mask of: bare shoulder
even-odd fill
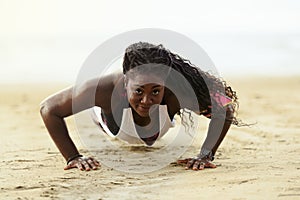
[[[179,102],[177,98],[173,92],[167,88],[165,88],[164,98],[164,102],[165,102],[168,108],[169,115],[173,118],[174,115],[179,111],[180,111],[180,106]]]
[[[194,101],[194,98],[190,98],[189,96],[182,95],[176,96],[170,89],[166,88],[165,91],[164,98],[164,102],[167,104],[168,108],[170,114],[173,115],[180,111],[180,109],[184,109],[184,108],[188,109],[197,113],[199,113],[199,105],[197,101]]]
[[[106,76],[85,81],[84,83],[72,86],[64,89],[48,97],[41,102],[40,106],[44,113],[47,111],[47,113],[54,113],[59,116],[64,117],[74,114],[81,111],[92,107],[96,105],[105,109],[110,109],[111,101],[111,96],[114,89],[123,77],[121,73],[110,74]],[[74,108],[74,104],[76,104],[75,109]]]
[[[109,74],[104,76],[97,79],[95,80],[98,81],[97,86],[97,90],[112,88],[116,86],[121,79],[122,81],[123,76],[122,73],[111,73],[113,74]]]
[[[90,84],[97,84],[95,100],[96,105],[102,107],[104,110],[109,109],[110,109],[111,103],[111,97],[113,92],[117,90],[122,90],[121,85],[122,87],[123,79],[123,74],[121,73],[114,73],[107,75],[100,78],[96,80],[92,80],[94,81]],[[97,81],[97,83],[93,82],[96,81]]]

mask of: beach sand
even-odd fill
[[[241,77],[227,78],[228,82],[238,93],[240,104],[239,116],[245,123],[257,123],[250,127],[237,127],[233,126],[218,150],[215,161],[217,168],[200,171],[185,170],[182,166],[173,163],[155,172],[143,174],[124,173],[103,165],[99,170],[86,172],[75,169],[64,171],[65,162],[52,141],[44,126],[39,114],[39,103],[47,96],[67,86],[66,84],[0,84],[1,94],[0,102],[1,112],[0,116],[1,124],[0,154],[2,158],[0,162],[0,199],[143,199],[275,199],[300,199],[300,122],[299,112],[300,98],[299,92],[300,84],[300,77],[255,77]],[[210,121],[201,116],[201,121],[204,125],[199,128],[200,135],[185,155],[196,155],[206,132],[206,125]],[[78,147],[83,154],[87,150],[76,133],[75,121],[70,116],[67,120],[70,129],[70,133]],[[88,133],[90,124],[86,124]]]

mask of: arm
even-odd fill
[[[102,82],[101,86],[98,85],[98,80],[92,80],[87,82],[81,86],[77,87],[74,94],[74,86],[61,91],[49,97],[42,102],[41,105],[40,111],[42,118],[49,133],[54,142],[63,156],[67,161],[70,161],[65,169],[76,167],[82,170],[90,170],[90,168],[96,169],[98,165],[97,161],[91,158],[81,157],[77,149],[69,135],[66,124],[64,118],[72,115],[77,113],[81,111],[92,107],[96,105],[102,107],[107,107],[108,103],[106,97],[110,96],[107,91],[110,91],[110,88],[113,87],[111,76],[107,78],[100,81]],[[72,102],[76,102],[76,109],[72,109]],[[95,91],[96,93],[96,99],[92,97],[95,97]],[[73,158],[74,162],[69,160]]]
[[[202,146],[199,156],[202,157],[206,157],[210,159],[211,160],[213,160],[213,156],[214,156],[219,146],[223,140],[231,125],[233,117],[233,110],[232,105],[228,104],[225,108],[226,108],[226,114],[225,116],[219,115],[221,116],[212,116],[211,120],[209,124],[208,133],[206,138]]]
[[[232,105],[228,104],[225,108],[226,108],[226,114],[224,115],[212,116],[211,119],[208,130],[207,136],[203,144],[199,154],[194,158],[190,159],[181,160],[178,162],[185,163],[186,163],[186,169],[190,169],[191,168],[194,170],[203,169],[206,167],[214,168],[217,166],[211,162],[214,158],[214,156],[219,146],[223,140],[231,125],[234,111]]]

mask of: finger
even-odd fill
[[[87,161],[90,166],[91,166],[93,170],[97,169],[97,164],[91,159],[90,159]]]
[[[75,161],[71,161],[68,165],[67,163],[67,166],[64,167],[64,170],[73,169],[71,168],[76,168],[77,167],[75,163],[73,162]]]
[[[63,170],[73,169],[71,168],[76,168],[76,166],[69,164],[63,168],[65,169]]]
[[[191,158],[188,158],[186,159],[177,160],[177,164],[187,164],[189,160],[190,162]]]
[[[206,163],[204,162],[200,162],[199,166],[199,170],[203,170],[206,166]]]
[[[208,161],[205,166],[205,167],[212,168],[216,168],[217,166],[213,163],[209,161]]]
[[[195,161],[196,160],[192,159],[188,161],[186,165],[185,169],[190,169],[191,167],[191,165],[192,167]]]
[[[198,170],[198,169],[200,165],[200,160],[196,160],[193,165],[193,169],[192,167],[193,170]]]
[[[84,168],[86,171],[90,171],[91,169],[87,161],[83,160],[85,161],[82,161],[82,164]]]
[[[81,162],[77,162],[76,165],[76,167],[82,171],[84,170],[83,165],[82,166]]]
[[[90,160],[93,160],[91,161],[95,164],[93,165],[100,166],[100,163],[95,159],[91,157]]]

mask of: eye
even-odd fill
[[[156,90],[158,89],[154,90],[153,90],[152,94],[153,92],[153,95],[158,95],[160,91],[161,90]]]
[[[139,88],[138,87],[135,91],[135,93],[139,95],[143,93],[143,91]]]

